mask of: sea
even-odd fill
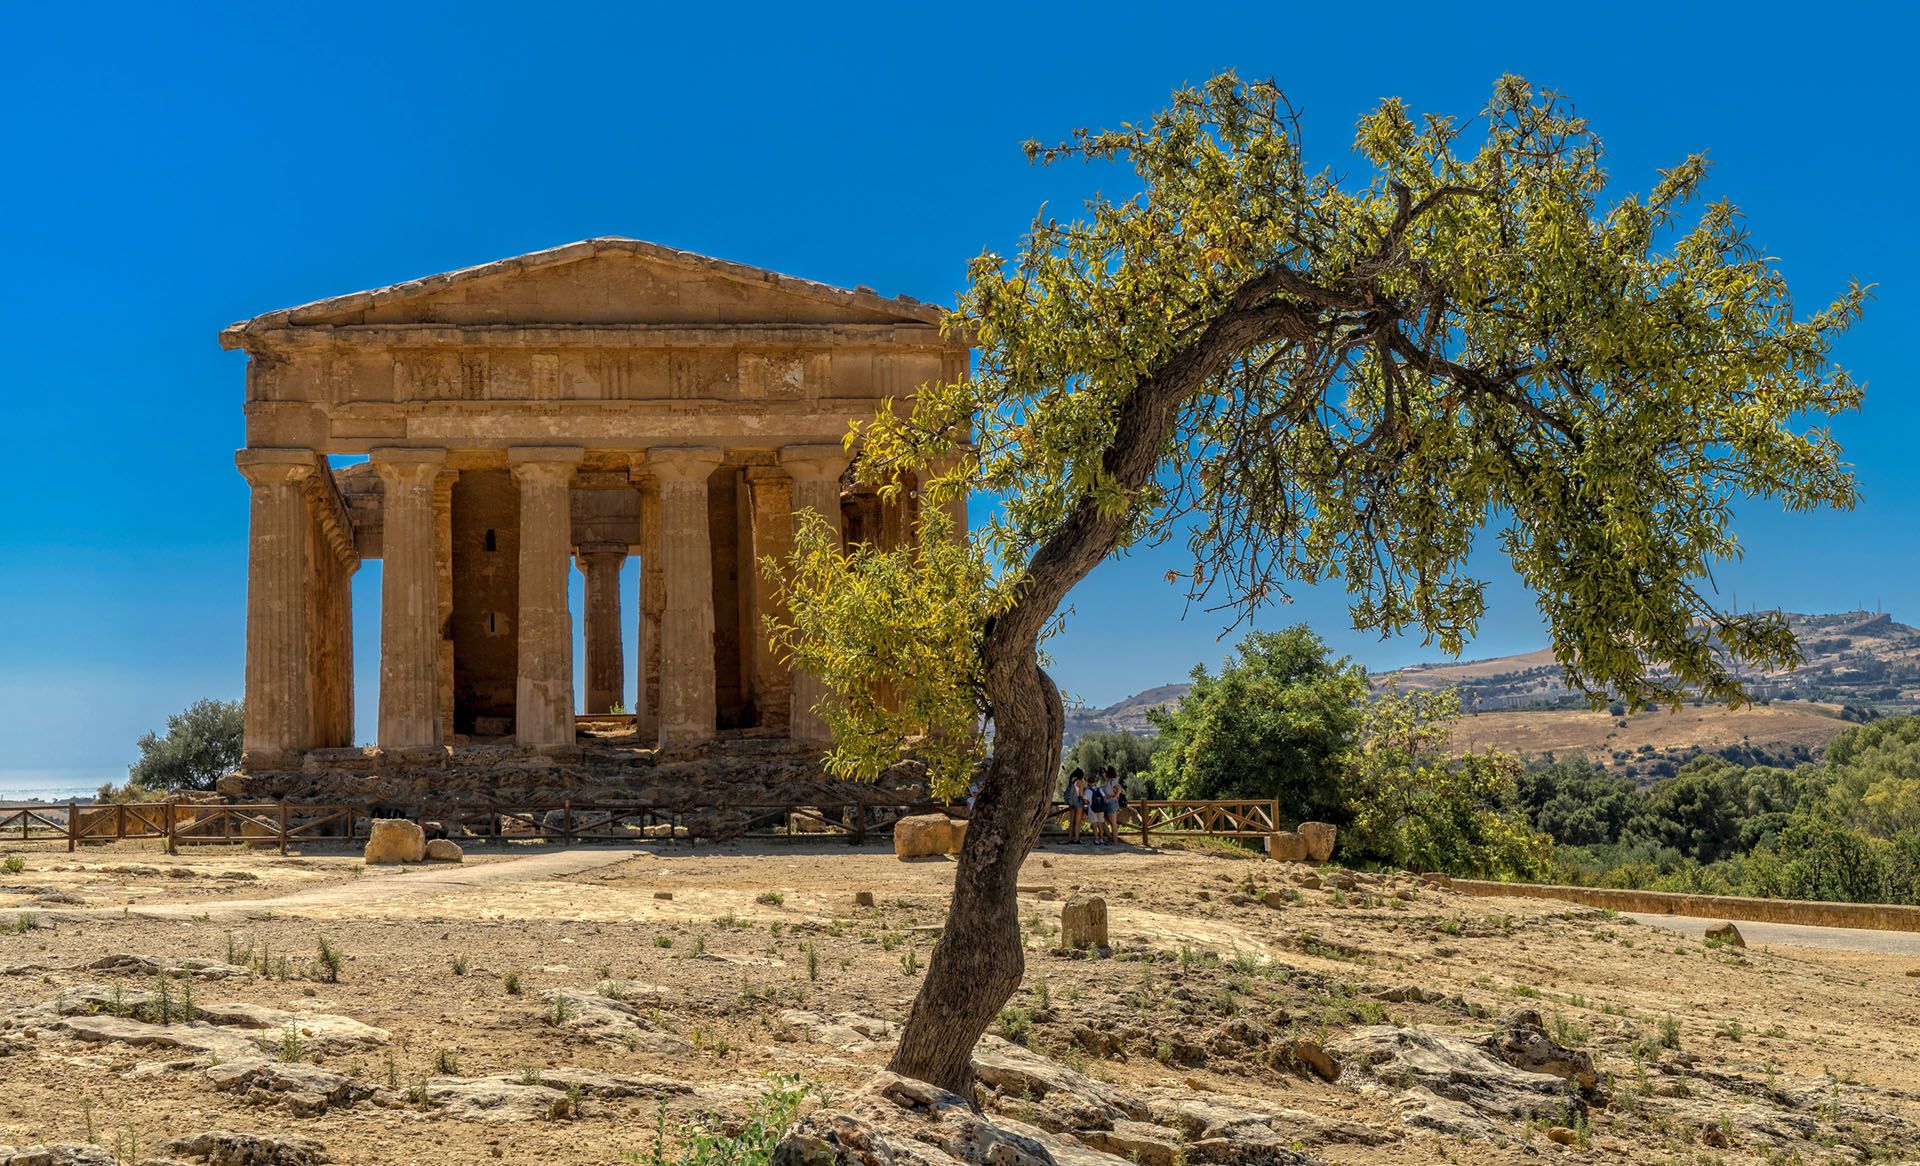
[[[59,802],[91,799],[101,785],[110,781],[119,784],[126,780],[126,768],[70,767],[42,767],[38,768],[0,768],[0,804],[32,801]]]

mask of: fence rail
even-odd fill
[[[82,845],[129,840],[166,840],[169,845],[244,844],[276,847],[284,855],[293,844],[326,840],[352,842],[369,832],[363,823],[378,817],[400,817],[437,825],[450,837],[503,841],[628,842],[714,838],[838,838],[858,842],[873,834],[887,835],[902,816],[947,810],[943,803],[719,803],[688,809],[637,803],[559,800],[532,804],[484,801],[371,808],[343,804],[282,802],[244,803],[184,802],[0,805],[0,840],[64,842],[70,852]],[[1277,801],[1138,801],[1121,810],[1117,829],[1151,847],[1153,835],[1258,839],[1281,829]],[[1043,827],[1051,833],[1075,830],[1073,808],[1056,801]]]

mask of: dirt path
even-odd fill
[[[1888,955],[1920,955],[1920,934],[1860,929],[1739,921],[1736,925],[1749,945],[1786,944]],[[1711,919],[1645,913],[1623,913],[1643,923],[1671,930],[1693,938],[1703,938],[1706,929],[1719,922]]]
[[[388,914],[399,908],[410,914],[425,913],[446,900],[490,895],[510,885],[565,877],[624,862],[648,853],[632,847],[602,847],[556,850],[488,862],[371,869],[364,877],[264,898],[177,901],[152,903],[126,909],[131,915],[156,919],[181,918],[226,922],[276,915],[332,918]],[[59,910],[66,917],[122,913],[120,909],[86,908]],[[47,913],[26,908],[0,909],[0,918]]]

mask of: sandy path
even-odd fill
[[[1748,944],[1787,944],[1889,955],[1920,955],[1920,934],[1913,933],[1758,922],[1738,921],[1736,925]],[[1695,938],[1702,938],[1708,927],[1716,925],[1718,920],[1660,914],[1624,913],[1643,923],[1667,929]]]
[[[358,915],[384,915],[401,908],[411,914],[450,900],[491,895],[511,885],[564,877],[619,863],[646,853],[635,847],[602,847],[565,849],[482,863],[372,869],[365,877],[265,898],[204,900],[146,904],[125,909],[130,915],[149,918],[187,918],[227,922],[272,915],[340,918]],[[0,918],[22,913],[68,917],[122,914],[121,908],[69,908],[51,912],[44,909],[0,909]]]

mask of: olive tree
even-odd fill
[[[1032,160],[1113,165],[1128,175],[1129,197],[1095,197],[1075,219],[1036,218],[1015,256],[980,255],[947,325],[978,348],[969,376],[925,387],[848,435],[864,480],[893,491],[915,470],[930,514],[965,490],[994,501],[995,513],[965,548],[939,548],[940,523],[907,548],[836,550],[823,527],[805,523],[783,575],[793,619],[774,630],[798,666],[824,676],[839,773],[870,776],[911,746],[950,789],[979,764],[981,786],[955,876],[951,912],[890,1065],[895,1071],[965,1093],[973,1047],[1024,974],[1015,879],[1040,829],[1060,757],[1063,707],[1039,651],[1072,588],[1106,558],[1142,542],[1183,541],[1192,564],[1172,574],[1190,599],[1232,623],[1299,586],[1337,578],[1350,594],[1355,625],[1385,635],[1417,630],[1449,652],[1462,648],[1484,611],[1484,584],[1467,569],[1476,539],[1490,536],[1537,598],[1568,683],[1639,708],[1692,696],[1740,701],[1739,668],[1792,665],[1798,646],[1778,613],[1728,611],[1709,586],[1713,565],[1736,554],[1734,502],[1759,495],[1794,509],[1852,504],[1855,484],[1823,420],[1857,405],[1861,390],[1830,358],[1833,340],[1862,310],[1862,286],[1805,315],[1731,203],[1702,201],[1705,156],[1686,157],[1638,194],[1611,195],[1600,142],[1565,100],[1506,77],[1478,117],[1416,116],[1394,99],[1359,119],[1349,174],[1318,168],[1304,154],[1300,119],[1276,87],[1226,75],[1181,92],[1155,117],[1028,148]]]

